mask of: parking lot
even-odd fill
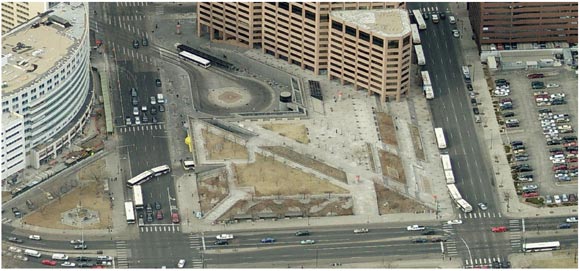
[[[527,197],[538,197],[534,192],[543,197],[550,195],[552,200],[557,193],[562,199],[562,194],[576,194],[577,188],[577,148],[573,137],[577,136],[578,84],[577,74],[563,67],[546,70],[525,71],[521,70],[495,72],[493,80],[499,80],[498,84],[504,86],[498,88],[494,99],[494,105],[502,132],[503,141],[511,150],[509,157],[515,177],[520,176],[521,183],[520,188],[526,185],[533,185],[523,193]],[[528,75],[535,73],[543,75],[531,76],[539,78],[528,78]],[[520,141],[524,144],[509,144],[513,141]],[[548,138],[552,138],[552,145],[547,144]],[[530,175],[532,181],[526,180],[525,175]],[[539,110],[543,110],[544,114],[540,115]],[[500,80],[507,79],[507,84]],[[571,137],[566,142],[565,137]],[[560,174],[557,179],[555,174]],[[533,189],[536,184],[538,189]]]

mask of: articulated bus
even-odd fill
[[[466,213],[474,211],[471,205],[465,200],[463,199],[458,199],[460,200],[456,200],[456,203],[462,211]]]
[[[425,30],[426,28],[426,24],[423,18],[420,10],[416,9],[412,11],[416,21],[420,30]]]
[[[126,219],[128,224],[134,224],[135,222],[135,212],[133,208],[133,202],[128,201],[130,202],[125,202],[125,207]]]
[[[132,178],[127,181],[128,186],[132,186],[143,183],[149,180],[153,177],[153,175],[152,171],[148,170],[144,172],[143,172],[136,176]]]
[[[421,42],[421,41],[417,24],[411,24],[412,36],[412,40],[414,44],[420,44]]]
[[[419,66],[421,66],[426,65],[426,59],[424,53],[424,52],[421,45],[414,45],[415,52],[417,57],[417,62]]]
[[[210,61],[206,59],[189,52],[185,51],[181,51],[179,54],[179,56],[185,59],[192,61],[198,65],[204,68],[208,68],[211,66],[211,62]]]
[[[184,169],[187,170],[194,170],[195,168],[195,164],[193,160],[183,160],[182,163]]]
[[[445,170],[450,170],[452,169],[451,164],[450,156],[447,154],[442,154],[440,155],[444,171]]]
[[[447,147],[445,138],[443,129],[441,128],[434,128],[435,132],[437,143],[439,149],[444,149]]]
[[[454,175],[452,170],[444,170],[444,172],[446,180],[446,184],[455,184],[455,180]]]
[[[522,246],[522,251],[525,252],[530,252],[547,251],[556,250],[560,249],[560,242],[558,241],[555,241],[551,242],[531,243],[524,243]]]
[[[143,198],[142,189],[141,185],[135,185],[132,187],[133,191],[133,198],[134,204],[136,209],[143,209],[144,207],[144,203]]]
[[[447,185],[449,193],[451,197],[454,201],[456,201],[462,198],[457,188],[454,184],[450,184],[448,185]]]
[[[155,177],[165,174],[166,174],[170,172],[170,167],[167,165],[161,165],[163,166],[156,167],[151,169],[152,172]]]

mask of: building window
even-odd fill
[[[352,27],[348,26],[346,26],[345,33],[350,35],[354,37],[356,37],[356,29]]]
[[[343,31],[343,27],[342,23],[335,21],[333,21],[332,24],[332,28],[341,32]]]
[[[380,38],[376,37],[373,37],[373,44],[379,46],[379,47],[383,47],[384,45],[384,40]]]
[[[370,40],[370,36],[369,34],[365,32],[359,31],[359,38],[365,41],[369,42]]]
[[[388,43],[388,49],[395,49],[399,48],[399,41],[397,40],[390,40]]]
[[[410,42],[410,36],[408,36],[404,38],[403,42],[403,46],[405,46],[409,44]]]

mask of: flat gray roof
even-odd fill
[[[399,9],[379,9],[377,10],[358,10],[336,11],[331,12],[331,16],[349,22],[356,24],[360,29],[364,29],[381,35],[387,37],[399,37],[411,32],[409,17],[407,11]]]

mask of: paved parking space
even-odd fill
[[[571,125],[574,130],[573,133],[559,135],[560,137],[567,136],[577,136],[578,80],[576,73],[562,67],[548,70],[534,71],[503,71],[495,73],[494,79],[507,79],[510,83],[511,94],[506,97],[494,97],[495,102],[509,97],[512,101],[513,109],[501,111],[502,113],[509,112],[514,112],[516,116],[501,119],[518,119],[520,127],[504,128],[503,135],[503,141],[509,145],[510,141],[518,140],[523,141],[526,147],[525,152],[529,155],[527,161],[519,161],[514,164],[529,164],[533,170],[533,182],[524,184],[539,184],[539,191],[541,196],[567,193],[577,193],[577,178],[573,177],[571,182],[557,182],[552,171],[552,162],[549,158],[551,148],[565,148],[561,145],[547,146],[544,133],[538,113],[538,109],[551,109],[554,114],[569,114],[569,122],[556,124],[555,131],[559,125]],[[541,92],[546,91],[548,99],[554,93],[564,93],[566,103],[562,105],[538,106],[534,97],[534,92]],[[532,89],[531,81],[540,81],[547,85],[552,83],[559,84],[559,87],[555,87],[540,89]],[[526,75],[534,72],[546,74],[545,78],[528,79]],[[577,165],[577,163],[568,163],[568,165]],[[565,156],[570,152],[564,151]]]

